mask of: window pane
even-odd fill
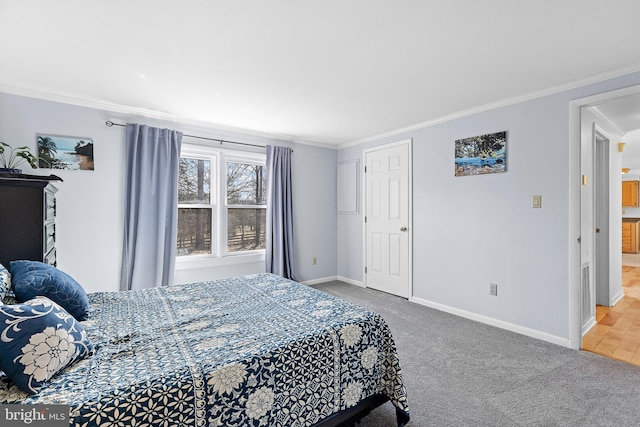
[[[210,204],[210,176],[211,162],[208,160],[189,158],[181,158],[179,165],[178,188],[178,202],[184,204],[192,203],[205,204]]]
[[[177,256],[193,255],[198,254],[211,254],[211,240],[212,242],[211,228],[212,210],[205,208],[178,208],[178,214],[177,237]]]
[[[228,252],[232,252],[261,249],[265,249],[265,227],[266,209],[254,209],[230,208],[228,211]]]
[[[227,204],[232,205],[264,205],[266,196],[265,173],[265,167],[261,165],[228,162],[227,165]]]

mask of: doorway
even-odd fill
[[[407,298],[412,295],[412,206],[411,139],[364,150],[364,225],[364,286]]]
[[[572,254],[580,256],[572,258],[572,272],[579,272],[573,276],[571,290],[570,347],[581,348],[583,335],[596,323],[596,304],[605,307],[613,306],[625,296],[622,287],[622,245],[621,168],[623,145],[619,144],[630,125],[627,117],[640,111],[640,85],[576,100],[570,103],[570,112],[572,148],[580,166],[574,177],[576,185],[572,194],[579,197],[573,199],[580,219],[575,234],[577,245],[573,247]],[[635,108],[633,112],[622,113],[623,107],[628,109]]]

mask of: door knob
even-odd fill
[[[600,232],[600,228],[597,227],[595,230],[596,233],[599,233]]]
[[[406,226],[402,226],[400,229],[400,231],[404,232],[407,231],[407,227]]]

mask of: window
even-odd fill
[[[179,163],[178,182],[178,214],[177,237],[177,255],[182,256],[202,254],[212,254],[212,242],[215,236],[212,232],[215,216],[215,191],[212,195],[212,167],[215,176],[215,159],[207,158],[199,158],[182,156]]]
[[[178,186],[178,206],[177,251],[178,260],[190,260],[199,259],[208,260],[248,254],[263,254],[265,246],[266,206],[265,158],[264,154],[241,153],[183,144],[179,167]]]
[[[228,232],[227,239],[227,252],[234,252],[250,250],[265,249],[266,196],[265,173],[265,166],[261,164],[233,161],[228,161],[226,171],[226,190],[227,228]]]

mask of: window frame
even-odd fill
[[[258,249],[246,251],[229,252],[227,247],[228,239],[227,232],[228,216],[226,179],[227,167],[228,162],[260,164],[266,167],[266,154],[225,149],[183,142],[181,149],[180,158],[184,157],[211,160],[211,196],[210,203],[213,207],[211,229],[212,233],[211,254],[203,254],[176,256],[176,270],[210,267],[264,261],[265,257],[265,249]],[[243,207],[255,207],[261,208],[266,205],[244,205]],[[209,206],[210,205],[188,204],[189,207]]]

